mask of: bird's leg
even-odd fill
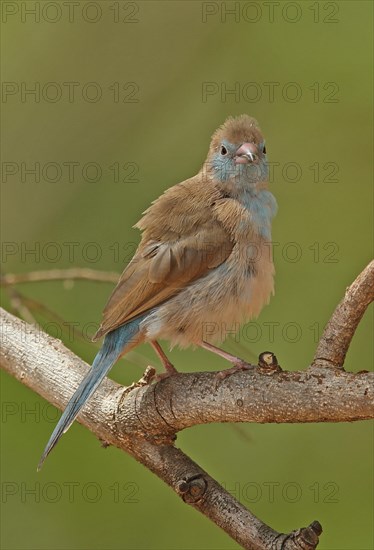
[[[158,380],[175,374],[178,373],[178,372],[169,360],[167,356],[166,356],[159,343],[155,340],[154,341],[150,341],[150,343],[154,349],[156,353],[161,360],[166,372],[161,374],[156,377]]]
[[[219,372],[217,375],[218,378],[223,379],[232,374],[241,370],[246,370],[250,369],[255,368],[255,365],[252,365],[237,357],[207,342],[203,341],[198,345],[202,348],[212,352],[228,361],[233,364],[233,367]]]

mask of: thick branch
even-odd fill
[[[346,354],[353,336],[362,317],[368,306],[374,299],[374,259],[360,274],[352,284],[347,289],[344,297],[335,310],[331,318],[325,328],[314,357],[313,365],[322,366],[343,367]]]
[[[160,407],[159,399],[153,400],[158,388],[165,388],[170,384],[168,379],[155,385],[144,387],[124,388],[106,378],[97,391],[84,408],[78,420],[102,440],[116,446],[129,453],[163,480],[188,503],[208,517],[245,548],[257,550],[311,550],[316,547],[321,528],[318,522],[313,522],[310,526],[286,535],[277,533],[258,519],[187,456],[173,445],[174,430],[163,416],[164,412]],[[64,408],[68,400],[89,367],[59,341],[0,309],[2,346],[0,356],[1,367],[59,408]],[[180,380],[202,380],[202,385],[196,384],[195,394],[196,404],[202,398],[210,378],[209,392],[220,400],[236,391],[237,378],[249,379],[247,372],[231,378],[234,385],[230,388],[230,378],[215,390],[215,374],[202,373],[197,375],[181,374],[174,377],[176,387],[168,386],[172,396],[171,401],[175,403],[179,395],[187,392]],[[228,412],[225,422],[234,419],[233,410],[237,412],[236,421],[240,419],[241,409],[235,401],[232,408],[229,401],[226,407]],[[172,409],[174,421],[183,425],[183,414],[178,421],[179,412]],[[268,402],[265,407],[272,407]]]
[[[350,421],[374,417],[374,374],[366,372],[347,373],[342,368],[347,349],[363,313],[373,298],[373,278],[374,262],[363,271],[351,286],[325,329],[312,366],[307,371],[287,372],[265,366],[235,374],[218,383],[215,373],[180,374],[153,385],[136,384],[126,389],[107,379],[84,408],[78,420],[96,434],[99,438],[128,452],[172,487],[183,499],[211,519],[245,548],[254,549],[310,550],[316,548],[321,527],[316,521],[308,527],[286,535],[275,532],[247,510],[206,473],[173,444],[176,432],[186,427],[209,422],[293,422]],[[62,409],[89,367],[59,342],[37,329],[3,311],[0,315],[2,343],[0,363],[3,368],[58,407]],[[97,272],[92,272],[84,279],[97,280]],[[3,284],[12,284],[20,280],[11,282],[2,280]],[[333,365],[341,369],[323,368]],[[54,278],[67,278],[58,276],[57,271]]]

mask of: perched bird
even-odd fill
[[[222,342],[228,334],[238,330],[241,323],[257,315],[273,293],[273,281],[274,271],[271,248],[271,220],[277,208],[275,199],[268,189],[268,169],[265,142],[256,120],[244,114],[234,118],[230,117],[213,135],[206,160],[197,175],[166,190],[146,211],[135,227],[142,231],[142,239],[134,256],[122,274],[104,310],[102,323],[94,339],[105,336],[102,347],[95,358],[92,367],[70,400],[47,445],[41,458],[38,469],[64,432],[68,429],[86,402],[94,392],[118,358],[142,342],[149,342],[161,359],[166,370],[165,377],[176,372],[157,341],[162,338],[182,347],[193,345],[207,349],[225,358],[235,366],[229,372],[249,366],[238,358],[214,346],[212,342]]]

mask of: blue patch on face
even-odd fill
[[[268,180],[269,170],[266,155],[263,155],[264,142],[260,144],[259,149],[261,153],[261,161],[257,164],[236,164],[234,158],[236,151],[238,147],[231,144],[225,140],[221,144],[227,149],[227,154],[222,156],[221,152],[217,152],[214,156],[211,163],[214,173],[215,178],[222,183],[226,182],[231,179],[237,184],[238,188],[250,186],[259,182]]]
[[[251,220],[251,228],[266,240],[271,240],[271,220],[277,212],[277,204],[275,198],[268,190],[264,189],[257,190],[256,184],[268,181],[269,173],[269,168],[266,154],[264,154],[265,142],[260,143],[258,147],[260,154],[260,158],[259,163],[236,164],[234,159],[238,146],[234,146],[225,140],[221,143],[227,149],[227,154],[222,155],[219,151],[213,156],[212,163],[215,178],[222,183],[231,181],[234,185],[237,200],[248,210]],[[243,219],[239,227],[239,231],[248,232],[248,220]]]

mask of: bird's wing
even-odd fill
[[[155,241],[142,242],[132,260],[123,273],[104,310],[102,323],[94,338],[97,339],[133,318],[160,304],[174,295],[193,281],[207,274],[210,270],[225,261],[232,251],[233,243],[229,234],[219,222],[211,217],[196,233],[196,228],[192,229],[188,234],[169,242]]]

